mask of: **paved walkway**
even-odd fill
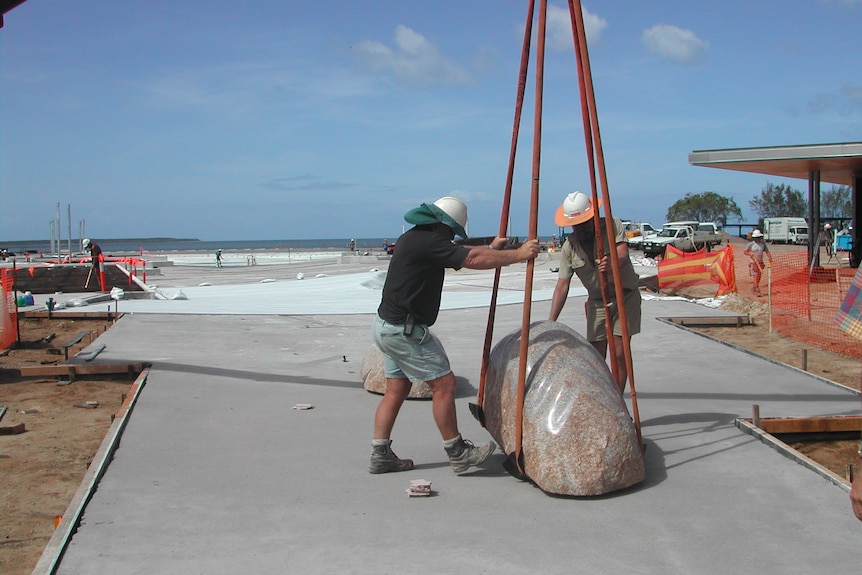
[[[682,301],[644,301],[643,332],[633,340],[638,402],[645,444],[646,481],[629,490],[595,498],[556,498],[508,475],[501,466],[505,454],[498,452],[485,467],[458,477],[450,469],[426,401],[407,402],[393,434],[395,452],[418,463],[414,471],[376,476],[367,473],[373,413],[379,398],[365,391],[359,378],[360,362],[370,346],[370,314],[262,315],[129,313],[96,342],[107,346],[100,360],[151,361],[153,365],[115,454],[59,564],[60,574],[313,573],[399,574],[644,573],[859,573],[862,524],[853,517],[846,491],[734,427],[736,417],[750,417],[752,404],[760,404],[762,417],[859,414],[859,395],[658,321],[657,317],[721,313]],[[468,403],[475,400],[487,307],[443,310],[435,328],[449,353],[459,384],[458,413],[463,435],[478,442],[488,437],[469,414]],[[498,308],[495,339],[520,328],[522,307],[516,304]],[[560,318],[579,330],[583,324],[583,296],[572,297]],[[411,499],[404,493],[412,479],[431,480],[434,497]],[[533,303],[533,320],[547,318],[548,300]],[[292,410],[299,403],[313,404],[311,411]]]

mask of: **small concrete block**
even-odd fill
[[[427,497],[432,493],[431,488],[431,482],[421,479],[418,480],[412,480],[410,486],[406,491],[409,497]]]

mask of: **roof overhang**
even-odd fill
[[[0,28],[2,28],[4,24],[4,15],[11,10],[16,7],[24,3],[27,0],[0,0]]]
[[[808,180],[811,172],[820,171],[820,181],[841,185],[853,186],[855,177],[862,176],[862,142],[749,148],[692,151],[689,155],[689,163],[695,166],[709,167],[762,174],[786,178],[794,178]]]

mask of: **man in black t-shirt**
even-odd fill
[[[84,239],[82,243],[84,249],[90,253],[91,261],[91,266],[94,271],[98,272],[100,260],[100,256],[102,255],[102,251],[99,245],[89,239]]]
[[[390,436],[400,408],[410,391],[412,381],[425,381],[432,390],[432,411],[453,470],[460,473],[487,460],[497,447],[493,442],[478,447],[463,439],[458,430],[455,402],[455,378],[441,342],[428,328],[436,322],[440,306],[445,269],[492,269],[535,258],[539,251],[538,240],[530,240],[513,250],[506,250],[508,238],[496,237],[489,246],[460,246],[453,242],[456,235],[466,238],[467,207],[457,198],[447,196],[409,211],[404,219],[415,226],[400,237],[388,269],[381,302],[372,327],[372,337],[383,354],[386,390],[375,413],[370,473],[381,473],[413,469],[413,460],[399,458],[392,452]]]

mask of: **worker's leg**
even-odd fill
[[[386,378],[386,390],[379,404],[375,414],[374,429],[374,438],[372,442],[372,453],[369,465],[369,473],[376,474],[411,470],[414,466],[412,459],[399,459],[392,450],[390,436],[397,416],[404,401],[410,392],[411,384],[406,378]]]
[[[590,342],[594,348],[602,357],[602,358],[606,358],[607,352],[607,340],[601,340],[599,341],[594,341]]]
[[[455,396],[456,382],[454,374],[451,372],[439,378],[427,382],[432,391],[432,410],[435,422],[444,441],[444,447],[449,457],[451,466],[456,473],[460,473],[487,460],[497,447],[493,441],[481,446],[476,446],[471,442],[462,438],[458,430]]]
[[[450,371],[449,373],[441,377],[427,382],[432,391],[432,411],[435,422],[444,440],[450,439],[455,437],[459,434],[455,404],[455,394],[456,382],[454,374]]]
[[[384,395],[379,404],[375,414],[374,427],[374,439],[389,439],[398,414],[403,403],[410,391],[411,387],[411,383],[405,378],[386,378],[386,389]]]
[[[617,384],[622,395],[625,391],[627,380],[627,367],[623,345],[623,337],[621,336],[614,335],[614,347],[617,353],[616,361],[617,369]]]
[[[616,354],[616,381],[621,394],[624,393],[627,380],[627,368],[625,359],[625,355],[623,347],[623,340],[622,336],[614,335],[614,347]],[[605,360],[607,357],[607,341],[604,340],[590,342],[595,349]]]

